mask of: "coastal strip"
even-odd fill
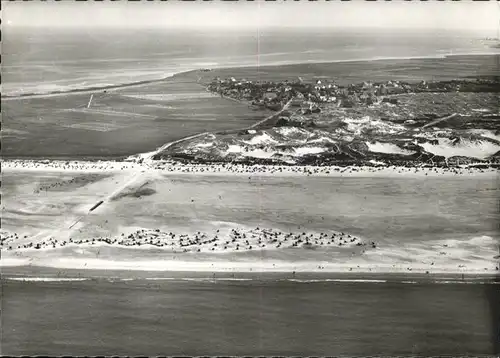
[[[391,61],[443,59],[461,57],[472,56],[483,57],[500,55],[499,51],[493,52],[467,52],[448,54],[438,54],[415,56],[395,56],[363,58],[357,58],[337,60],[323,60],[309,61],[305,63],[302,61],[281,61],[264,64],[259,68],[301,65],[325,65],[329,64],[375,62]],[[164,82],[176,76],[183,75],[200,70],[197,67],[172,73],[162,78],[124,83],[106,86],[99,86],[76,88],[65,91],[51,91],[40,93],[29,92],[15,95],[3,94],[1,100],[6,101],[34,98],[44,98],[62,96],[74,94],[89,94],[101,91],[110,91],[147,85]],[[256,66],[249,64],[234,65],[220,64],[222,65],[211,66],[211,69],[217,70],[236,69],[245,69],[256,68]]]
[[[318,176],[341,177],[347,176],[356,177],[393,177],[404,176],[417,177],[448,176],[452,177],[465,175],[489,177],[497,180],[500,174],[497,168],[491,167],[485,167],[484,163],[468,164],[446,167],[437,167],[420,165],[410,166],[360,165],[340,166],[328,165],[322,166],[306,165],[302,166],[296,165],[251,165],[235,163],[189,164],[176,162],[147,160],[139,161],[131,159],[127,161],[67,161],[45,160],[5,160],[1,162],[3,172],[21,172],[25,171],[52,172],[110,173],[117,172],[145,172],[167,174],[212,175],[241,175],[272,176]],[[150,158],[154,154],[149,153],[145,158]]]
[[[388,263],[354,262],[348,263],[295,261],[265,260],[260,259],[244,261],[224,261],[216,260],[208,261],[175,259],[171,260],[147,260],[143,259],[127,260],[119,260],[99,259],[95,257],[64,257],[47,259],[19,258],[4,258],[0,264],[1,268],[39,266],[46,268],[90,270],[117,270],[163,272],[194,272],[217,273],[287,273],[292,275],[296,273],[315,273],[376,274],[412,274],[437,275],[441,274],[481,276],[488,277],[494,275],[498,272],[493,264],[486,268],[479,266],[469,266],[460,269],[455,265],[432,266],[415,263]]]
[[[71,95],[76,94],[91,94],[97,92],[109,91],[122,89],[139,87],[152,84],[164,82],[170,79],[174,76],[183,73],[188,73],[193,71],[194,69],[189,70],[171,74],[171,75],[158,79],[139,81],[120,84],[105,86],[97,86],[91,87],[77,88],[66,91],[55,91],[44,93],[27,93],[16,95],[2,95],[2,100],[6,101],[37,98],[45,98],[63,96]]]

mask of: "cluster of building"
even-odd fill
[[[279,110],[285,103],[297,96],[297,90],[287,81],[278,83],[266,81],[262,82],[253,82],[245,79],[237,80],[233,77],[226,79],[215,78],[208,86],[208,90],[224,97],[229,97],[235,99],[248,101],[255,106],[263,107],[275,110]]]
[[[247,101],[255,106],[277,110],[281,109],[284,104],[292,100],[291,106],[303,108],[304,114],[320,111],[318,104],[323,103],[334,103],[341,107],[352,107],[375,104],[381,102],[389,102],[397,105],[397,98],[391,98],[392,95],[427,92],[485,92],[499,92],[498,83],[487,79],[479,79],[475,81],[455,80],[447,81],[410,83],[396,80],[376,83],[368,81],[356,84],[351,84],[347,86],[340,86],[333,81],[321,80],[311,83],[306,83],[300,80],[295,81],[271,82],[267,81],[261,82],[253,82],[245,79],[239,80],[233,77],[226,79],[215,78],[208,86],[208,90],[224,97]]]
[[[226,79],[217,78],[208,85],[207,89],[224,97],[247,101],[255,106],[278,110],[288,101],[292,100],[291,107],[301,107],[305,114],[319,112],[318,103],[334,103],[341,107],[353,107],[359,105],[370,105],[380,101],[379,96],[407,93],[412,92],[411,85],[397,81],[389,81],[379,84],[368,82],[346,86],[340,86],[333,81],[326,81],[318,80],[313,83],[306,83],[302,81],[265,82],[253,82],[249,80],[238,80],[233,77]]]

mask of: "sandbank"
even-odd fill
[[[92,162],[84,161],[57,161],[7,160],[2,162],[2,170],[9,172],[33,171],[38,172],[80,172],[84,173],[121,172],[156,172],[164,174],[211,175],[270,176],[301,176],[360,177],[396,177],[400,176],[413,177],[424,177],[458,176],[462,175],[498,178],[499,170],[493,167],[484,168],[473,165],[463,165],[456,167],[427,167],[421,166],[409,167],[387,166],[383,165],[369,166],[298,166],[276,165],[252,165],[231,163],[203,164],[184,164],[148,161],[142,164],[133,162],[103,161]]]

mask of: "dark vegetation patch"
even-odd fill
[[[144,185],[138,188],[129,188],[124,190],[111,198],[112,201],[116,201],[126,197],[135,198],[140,198],[144,196],[150,196],[155,194],[156,190],[146,186],[149,184],[144,184]]]

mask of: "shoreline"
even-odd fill
[[[311,272],[304,271],[300,272],[277,271],[260,272],[256,271],[240,272],[235,271],[229,272],[197,271],[156,271],[119,269],[115,270],[109,269],[104,270],[89,268],[82,270],[74,268],[68,268],[63,271],[51,267],[32,265],[20,266],[2,266],[5,270],[2,276],[3,280],[22,281],[54,281],[91,280],[108,279],[119,281],[147,280],[151,281],[174,280],[212,281],[216,280],[239,281],[261,281],[266,282],[285,281],[308,282],[389,282],[414,283],[431,283],[435,280],[445,283],[472,283],[479,280],[490,280],[499,285],[498,274],[476,273],[466,271],[453,273],[449,272],[438,273],[400,272]]]
[[[1,165],[4,173],[43,172],[65,173],[69,172],[84,173],[116,173],[133,171],[152,172],[167,175],[198,175],[202,176],[217,175],[221,176],[228,175],[243,176],[247,175],[266,176],[316,176],[339,177],[437,177],[477,176],[490,177],[499,177],[500,171],[495,168],[477,168],[472,165],[462,165],[458,167],[427,167],[415,165],[411,167],[399,166],[317,166],[309,165],[305,166],[291,165],[254,165],[231,163],[197,164],[186,164],[148,161],[147,159],[152,153],[145,153],[141,154],[146,158],[146,163],[140,163],[129,161],[103,161],[91,162],[87,161],[15,160],[2,160]]]
[[[329,64],[346,63],[387,61],[429,59],[445,59],[451,57],[484,56],[500,56],[500,52],[459,53],[447,54],[440,54],[416,56],[403,56],[360,58],[336,60],[332,60],[294,61],[285,61],[267,64],[260,66],[244,64],[231,66],[231,65],[212,66],[210,69],[219,70],[245,68],[256,68],[299,65],[316,64]],[[181,75],[185,75],[200,70],[200,68],[193,68],[191,69],[175,72],[165,77],[149,80],[138,81],[113,85],[105,86],[88,87],[78,88],[66,91],[58,91],[38,93],[27,93],[16,95],[3,95],[1,100],[8,101],[35,98],[55,97],[60,96],[76,94],[83,94],[92,93],[98,91],[118,90],[124,88],[133,88],[155,83],[160,83]]]
[[[458,269],[454,267],[443,267],[420,264],[394,264],[388,263],[375,265],[367,263],[327,263],[323,261],[314,262],[310,261],[249,261],[245,262],[223,261],[192,261],[170,260],[109,260],[86,258],[62,258],[52,258],[46,262],[29,258],[22,259],[16,258],[3,258],[0,264],[0,268],[16,268],[39,267],[45,269],[70,270],[82,270],[86,272],[94,270],[167,273],[176,273],[187,272],[191,273],[262,274],[294,274],[307,274],[326,275],[330,274],[361,275],[424,275],[428,277],[434,275],[462,275],[483,277],[488,276],[498,276],[498,271],[494,266],[487,270],[481,267]]]

